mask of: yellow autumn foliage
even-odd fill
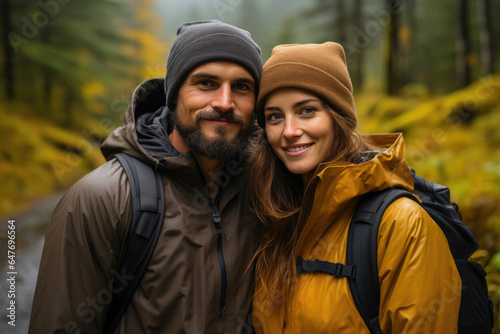
[[[407,160],[419,173],[435,182],[447,184],[452,190],[453,199],[460,203],[466,216],[471,216],[470,225],[485,228],[483,221],[477,221],[479,213],[484,206],[492,207],[500,201],[500,137],[497,127],[500,122],[500,76],[490,76],[479,80],[465,88],[445,96],[430,98],[426,100],[396,97],[381,97],[377,100],[371,96],[372,105],[361,95],[356,97],[359,116],[365,132],[389,132],[400,131],[404,133],[407,144]],[[487,229],[496,229],[493,225]]]
[[[62,190],[89,171],[103,163],[104,159],[95,143],[81,133],[74,133],[58,127],[37,117],[33,116],[21,106],[12,106],[0,105],[0,115],[2,119],[0,130],[4,135],[0,149],[0,176],[2,187],[0,187],[0,216],[14,213],[27,207],[32,201],[44,196],[50,195],[58,190]],[[6,111],[16,109],[15,113]]]
[[[143,66],[139,68],[138,74],[141,79],[144,80],[156,77],[164,77],[166,72],[166,62],[169,50],[169,45],[159,37],[163,35],[160,30],[163,25],[160,18],[155,10],[156,3],[152,0],[145,0],[134,5],[133,17],[134,21],[133,28],[128,28],[124,30],[125,36],[134,41],[134,46],[129,46],[126,50],[126,54],[133,57],[141,62]]]
[[[127,53],[139,60],[144,65],[140,67],[138,73],[139,77],[144,80],[156,77],[164,77],[166,72],[166,62],[169,49],[167,44],[160,41],[148,32],[140,30],[126,29],[125,34],[126,36],[136,41],[136,47],[127,47]]]

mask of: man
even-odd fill
[[[218,21],[201,21],[182,25],[170,50],[166,78],[149,80],[139,86],[126,113],[123,126],[115,130],[103,143],[102,150],[108,162],[80,180],[71,188],[58,205],[48,228],[31,315],[30,333],[101,333],[110,301],[110,282],[121,279],[116,269],[123,253],[131,218],[130,189],[126,174],[114,154],[124,152],[154,166],[161,173],[166,201],[165,216],[160,236],[148,267],[114,333],[242,333],[249,327],[247,322],[253,290],[252,258],[254,233],[252,217],[247,208],[247,176],[242,159],[246,142],[250,132],[262,65],[259,48],[246,31]]]

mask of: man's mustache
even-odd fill
[[[201,120],[210,120],[217,121],[222,119],[226,121],[240,124],[242,127],[246,124],[242,116],[238,115],[235,114],[233,110],[225,112],[224,112],[216,110],[203,110],[198,113],[196,117],[196,121],[198,122]]]

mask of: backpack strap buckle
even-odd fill
[[[336,277],[349,277],[353,279],[355,278],[355,265],[347,265],[340,263],[334,263],[325,261],[317,260],[305,260],[300,256],[296,259],[297,271],[297,275],[299,275],[303,272],[309,272],[313,273],[318,272],[324,273],[332,275]]]

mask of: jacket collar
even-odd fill
[[[325,231],[344,210],[348,209],[353,211],[352,200],[356,200],[362,195],[369,192],[382,190],[391,187],[403,187],[413,191],[413,178],[405,158],[405,147],[402,134],[378,134],[370,136],[374,144],[383,151],[377,154],[371,160],[358,164],[354,164],[346,162],[327,162],[319,165],[305,192],[299,223],[304,226],[300,234],[295,254],[300,254],[301,250],[307,245],[318,242]]]

